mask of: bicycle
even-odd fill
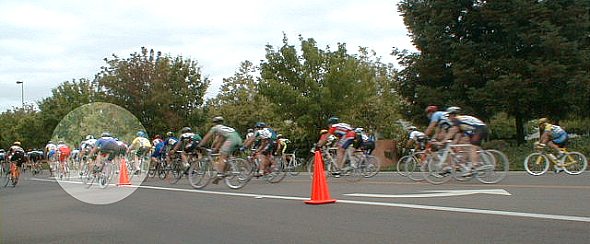
[[[496,183],[503,179],[502,175],[495,174],[496,166],[495,157],[489,152],[485,150],[481,150],[477,151],[482,165],[481,165],[471,170],[472,162],[467,161],[464,154],[468,154],[470,151],[460,151],[459,148],[469,148],[473,146],[470,144],[452,144],[447,140],[445,147],[430,157],[428,157],[428,172],[425,176],[425,180],[433,184],[441,184],[450,180],[450,176],[459,181],[464,181],[475,177],[479,181],[486,184]]]
[[[8,173],[5,178],[5,179],[4,187],[7,187],[10,183],[12,187],[15,187],[18,182],[20,175],[20,171],[17,166],[16,163],[17,162],[11,162],[9,165],[10,169],[6,172]]]
[[[352,156],[352,149],[347,149],[344,159],[344,165],[348,165],[339,170],[337,166],[335,157],[337,148],[328,148],[321,151],[324,164],[324,173],[326,174],[326,178],[333,174],[336,178],[337,175],[346,176],[345,179],[352,182],[356,182],[365,176],[364,175],[358,163],[358,158]],[[308,159],[307,166],[307,170],[309,173],[311,178],[313,179],[314,168],[315,158],[313,156]],[[315,147],[310,150],[313,152],[315,151]]]
[[[265,180],[270,183],[278,183],[286,177],[287,173],[285,169],[287,162],[281,159],[283,157],[275,156],[271,159],[271,164],[263,175],[256,175],[258,172],[262,163],[258,157],[257,158],[255,153],[254,155],[247,155],[246,160],[250,166],[248,174],[250,175],[250,178],[256,177],[257,178],[261,178]],[[274,165],[272,162],[274,160]]]
[[[534,147],[537,152],[534,152],[527,156],[524,161],[524,166],[526,171],[533,176],[537,176],[545,174],[548,170],[551,164],[553,165],[556,171],[563,169],[567,174],[574,175],[580,174],[586,170],[588,162],[585,156],[578,152],[570,152],[565,148],[559,148],[563,155],[562,157],[558,158],[551,152],[547,149],[546,145],[536,142]]]
[[[370,178],[378,174],[380,170],[380,164],[381,166],[380,160],[376,157],[367,153],[365,152],[367,151],[360,150],[356,150],[353,156],[356,157],[356,160],[360,169],[362,173],[365,178]]]
[[[213,153],[212,149],[201,147],[198,149],[205,152],[203,157],[199,159],[192,157],[191,160],[191,165],[188,171],[189,182],[193,188],[201,189],[208,185],[217,175],[217,173],[213,166],[216,158],[219,157],[219,153]],[[252,170],[249,163],[245,159],[232,156],[225,162],[225,170],[223,178],[224,181],[227,186],[232,189],[239,189],[245,186],[250,181],[251,177],[250,173]]]
[[[407,177],[414,181],[420,181],[424,180],[425,175],[422,173],[428,171],[427,167],[428,165],[428,157],[431,152],[429,147],[427,145],[427,149],[423,151],[417,151],[414,149],[410,149],[410,154],[404,156],[399,159],[396,165],[396,169],[398,174],[402,176]]]
[[[83,183],[87,185],[86,188],[90,188],[93,184],[95,180],[98,182],[100,188],[105,189],[110,183],[114,177],[114,175],[116,168],[111,160],[103,159],[100,166],[94,165],[93,169],[89,169],[85,177],[83,177]]]
[[[296,153],[296,149],[293,153],[287,154],[283,154],[281,158],[285,162],[285,170],[289,176],[298,176],[301,171],[301,170],[304,166],[303,162],[305,162],[301,159],[296,157]]]

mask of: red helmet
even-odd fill
[[[438,107],[434,105],[431,105],[429,106],[425,109],[426,114],[427,113],[429,113],[434,112],[438,110]]]

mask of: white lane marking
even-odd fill
[[[439,197],[460,196],[476,194],[481,194],[504,195],[512,195],[504,189],[485,189],[483,190],[438,190],[422,191],[429,193],[409,194],[370,194],[358,193],[342,194],[348,196],[363,197],[384,198],[418,198]]]
[[[491,215],[544,219],[549,219],[571,221],[586,222],[590,223],[590,217],[571,216],[565,215],[543,214],[506,211],[481,209],[450,207],[412,204],[392,203],[360,201],[348,200],[337,200],[337,203],[343,203],[361,205],[383,206],[390,207],[395,207],[417,209],[442,211],[464,213],[484,214]],[[135,186],[124,186],[127,187],[135,187],[148,189],[184,192],[191,192],[218,195],[237,196],[258,198],[263,198],[278,199],[304,201],[311,198],[303,197],[283,196],[243,193],[225,192],[207,191],[203,190],[171,188],[151,186]],[[51,180],[34,179],[32,180],[55,182]]]
[[[544,214],[530,213],[507,211],[492,210],[480,209],[464,208],[452,207],[436,206],[426,205],[408,204],[394,203],[372,202],[361,201],[345,200],[337,200],[337,202],[344,203],[364,205],[385,206],[418,209],[443,211],[465,213],[473,213],[480,214],[497,215],[504,216],[521,217],[536,218],[545,219],[564,220],[569,221],[590,222],[590,217],[571,216],[565,215]]]

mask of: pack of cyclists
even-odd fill
[[[224,124],[224,118],[219,116],[212,119],[213,125],[203,138],[189,127],[182,128],[178,137],[172,132],[167,132],[164,138],[157,134],[150,142],[146,131],[138,131],[134,140],[128,145],[114,137],[108,132],[102,133],[100,138],[96,139],[90,134],[73,150],[61,140],[57,144],[50,140],[42,151],[29,149],[26,153],[17,140],[8,151],[0,150],[0,161],[15,162],[19,167],[28,162],[38,164],[42,158],[48,161],[51,174],[56,167],[65,170],[64,166],[70,158],[82,165],[86,158],[92,158],[90,168],[98,171],[100,157],[112,160],[130,155],[135,163],[140,158],[149,158],[152,163],[163,160],[170,166],[171,157],[179,155],[185,168],[188,163],[187,159],[189,155],[196,154],[198,148],[209,144],[213,151],[220,154],[214,166],[218,173],[215,182],[224,177],[225,160],[237,150],[252,150],[253,156],[261,160],[256,176],[268,174],[270,168],[275,166],[272,156],[284,154],[290,141],[263,122],[257,122],[253,129],[249,129],[243,140],[235,129]],[[429,120],[428,126],[423,133],[414,126],[407,127],[408,137],[406,149],[424,150],[427,143],[443,144],[448,143],[472,145],[468,155],[475,170],[481,166],[477,151],[488,134],[488,126],[481,120],[473,116],[463,114],[460,107],[451,106],[444,111],[433,105],[425,109],[426,116]],[[362,150],[370,154],[375,147],[375,138],[362,129],[340,121],[339,117],[330,117],[327,122],[327,128],[320,131],[320,137],[316,145],[317,150],[327,146],[336,147],[336,167],[343,169],[345,153],[351,147]],[[559,158],[564,154],[558,149],[567,145],[568,133],[558,125],[551,124],[547,118],[539,119],[540,138],[539,143],[548,146],[557,152]],[[140,172],[139,164],[134,163],[135,174]],[[339,169],[332,173],[338,178]]]

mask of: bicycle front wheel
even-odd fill
[[[234,158],[227,161],[225,165],[226,173],[225,171],[225,176],[224,180],[227,186],[232,189],[239,189],[245,186],[251,178],[251,174],[248,173],[252,171],[249,164],[245,159],[238,158]]]
[[[199,160],[201,161],[196,161],[192,163],[189,169],[188,176],[189,182],[193,188],[197,189],[201,189],[208,185],[213,177],[213,174],[210,162],[203,160]]]
[[[428,172],[428,160],[429,156],[425,153],[423,152],[419,152],[414,155],[414,156],[409,158],[408,161],[412,161],[407,163],[406,162],[406,166],[412,168],[407,168],[406,170],[408,178],[409,178],[414,181],[422,181],[426,178],[425,177]]]
[[[268,176],[267,181],[270,183],[278,183],[282,181],[286,176],[285,167],[286,162],[282,159],[278,159],[277,161],[276,159],[275,165],[271,165],[271,172]]]
[[[489,165],[491,165],[489,170],[485,170],[482,172],[486,174],[478,174],[477,177],[478,180],[483,183],[490,184],[499,182],[504,179],[507,175],[509,170],[509,161],[506,155],[500,151],[496,150],[486,150],[487,154],[485,155],[491,156],[493,160],[485,161],[483,159],[484,165],[489,162],[493,162],[494,163]]]
[[[576,175],[580,174],[586,170],[588,163],[586,157],[582,154],[578,152],[570,152],[565,155],[565,158],[563,164],[563,168],[565,172],[571,175]]]
[[[361,161],[361,165],[360,166],[362,170],[363,175],[365,178],[369,178],[373,177],[379,173],[380,169],[380,161],[377,157],[370,155],[364,155],[365,159]]]
[[[525,170],[530,174],[534,176],[538,176],[543,174],[547,172],[549,168],[550,164],[549,165],[549,160],[544,154],[540,153],[531,153],[530,155],[525,158],[524,163]]]

